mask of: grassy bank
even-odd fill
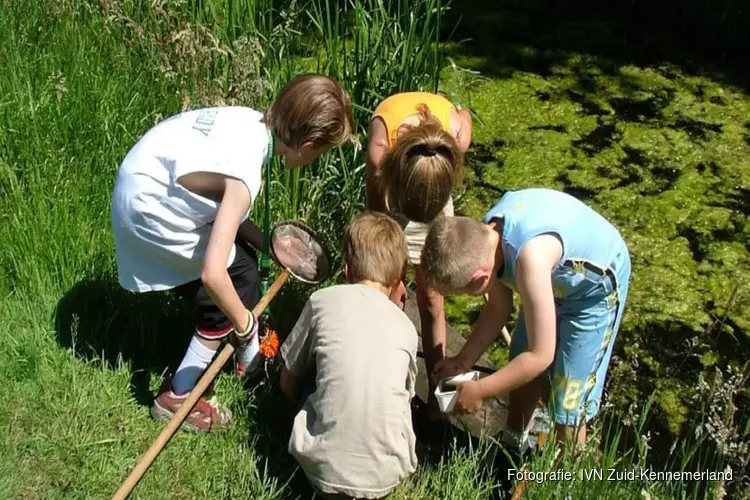
[[[110,0],[96,3],[59,0],[52,2],[7,2],[0,17],[0,256],[0,378],[5,382],[5,402],[0,409],[0,495],[9,498],[104,498],[110,496],[163,427],[148,419],[148,405],[165,369],[179,361],[191,330],[186,305],[166,296],[131,296],[117,287],[109,218],[109,199],[120,160],[141,135],[157,121],[180,110],[214,104],[266,105],[282,82],[303,68],[336,76],[352,94],[362,141],[370,110],[379,99],[398,90],[440,88],[480,113],[466,190],[457,198],[460,211],[477,217],[505,190],[532,184],[562,187],[580,195],[615,220],[631,243],[636,266],[631,303],[611,386],[611,403],[590,453],[554,465],[550,453],[535,461],[534,469],[608,467],[627,469],[648,463],[646,412],[655,416],[660,428],[693,434],[703,417],[724,422],[727,401],[741,403],[742,394],[726,393],[726,383],[706,385],[704,398],[691,402],[701,374],[726,367],[743,359],[748,316],[746,287],[733,291],[748,267],[746,207],[749,99],[743,91],[714,78],[685,73],[678,64],[655,68],[638,63],[626,65],[572,51],[539,51],[520,39],[489,42],[484,53],[471,43],[448,47],[461,68],[454,68],[434,50],[440,22],[454,23],[460,4],[446,12],[435,2],[356,3],[338,11],[332,2],[290,3],[273,12],[271,0],[161,3]],[[312,492],[285,450],[292,414],[277,391],[274,373],[263,384],[244,387],[228,373],[218,379],[217,392],[230,406],[239,424],[229,433],[212,436],[177,435],[135,491],[139,498],[310,498]],[[345,224],[363,207],[362,150],[335,150],[315,166],[294,173],[276,167],[272,189],[274,218],[303,217],[335,246]],[[423,464],[419,475],[400,488],[394,498],[484,498],[500,483],[489,463],[497,448],[487,444],[474,449],[462,442],[442,464]],[[528,498],[595,497],[611,494],[621,497],[700,498],[714,494],[689,482],[582,482],[531,484]],[[702,466],[720,471],[731,457],[699,456],[695,442],[685,440],[668,455],[673,470]],[[308,288],[289,287],[278,300],[276,320],[288,325]],[[450,319],[465,327],[477,313],[476,303],[453,300]],[[473,12],[490,27],[514,21],[495,6]],[[731,429],[741,433],[748,416],[734,415]],[[644,411],[650,389],[658,389],[654,411]],[[464,11],[464,29],[478,24]]]

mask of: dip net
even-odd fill
[[[281,266],[289,270],[290,274],[297,279],[306,283],[316,284],[325,280],[330,270],[329,261],[326,250],[312,230],[303,224],[295,221],[285,221],[276,224],[271,233],[270,244],[272,253]]]

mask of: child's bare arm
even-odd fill
[[[250,195],[244,183],[236,179],[227,178],[221,203],[211,232],[201,276],[202,281],[208,293],[220,309],[225,313],[236,329],[243,331],[248,325],[248,313],[234,287],[227,271],[227,262],[237,234],[238,227],[250,208]]]
[[[475,324],[469,337],[458,355],[439,361],[431,375],[435,382],[441,379],[468,371],[487,348],[497,337],[508,320],[512,309],[512,291],[498,282],[496,287],[492,288],[488,294],[488,299],[478,320]]]
[[[512,311],[512,290],[499,283],[489,291],[488,300],[473,328],[470,336],[457,356],[453,358],[449,358],[437,364],[436,369],[436,378],[440,379],[468,371],[500,333],[503,327],[507,322]]]
[[[263,250],[263,245],[264,233],[256,224],[249,219],[247,219],[241,223],[238,229],[238,235],[243,241],[248,243],[256,250],[262,252]],[[272,246],[268,250],[268,257],[272,258],[277,263],[283,267],[290,262],[289,255],[282,251],[280,256],[275,254]],[[282,258],[282,259],[283,263],[278,259]],[[287,260],[283,260],[284,256]]]
[[[562,247],[558,239],[551,235],[542,235],[531,240],[522,250],[517,262],[516,280],[520,297],[524,305],[524,312],[528,342],[528,350],[520,354],[504,367],[493,375],[478,382],[479,392],[484,399],[511,391],[531,381],[539,375],[553,362],[556,345],[556,313],[550,272],[562,256]]]
[[[283,363],[280,382],[280,390],[294,402],[298,404],[300,396],[300,387],[304,380],[305,373],[309,373],[309,369],[314,363],[312,356],[312,329],[314,325],[312,302],[308,299],[294,327],[285,340],[281,347],[280,352]]]
[[[456,120],[458,124],[456,138],[460,151],[464,154],[469,148],[471,143],[473,128],[473,122],[470,111],[466,109],[455,110],[456,116]]]
[[[251,220],[247,219],[241,223],[238,229],[238,234],[240,238],[251,245],[257,250],[262,251],[263,249],[263,241],[264,235],[261,229],[254,223]]]
[[[387,134],[387,130],[385,125],[381,119],[377,118],[371,121],[368,133],[366,168],[366,178],[367,200],[368,208],[372,210],[381,211],[385,210],[384,202],[379,183],[379,175],[383,159],[388,150]]]
[[[282,392],[294,403],[298,403],[300,398],[300,385],[301,387],[300,379],[294,375],[284,366],[282,366],[280,377],[280,387]]]

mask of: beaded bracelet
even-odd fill
[[[237,336],[244,337],[248,335],[253,329],[255,324],[255,319],[251,311],[247,310],[248,316],[248,324],[245,330],[241,331],[235,329],[235,332]]]

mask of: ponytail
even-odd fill
[[[442,125],[426,107],[420,106],[420,123],[403,134],[385,157],[380,180],[386,208],[391,212],[400,212],[408,219],[417,222],[428,223],[438,217],[450,198],[452,190],[461,183],[463,171],[463,156],[454,137],[443,129]]]

